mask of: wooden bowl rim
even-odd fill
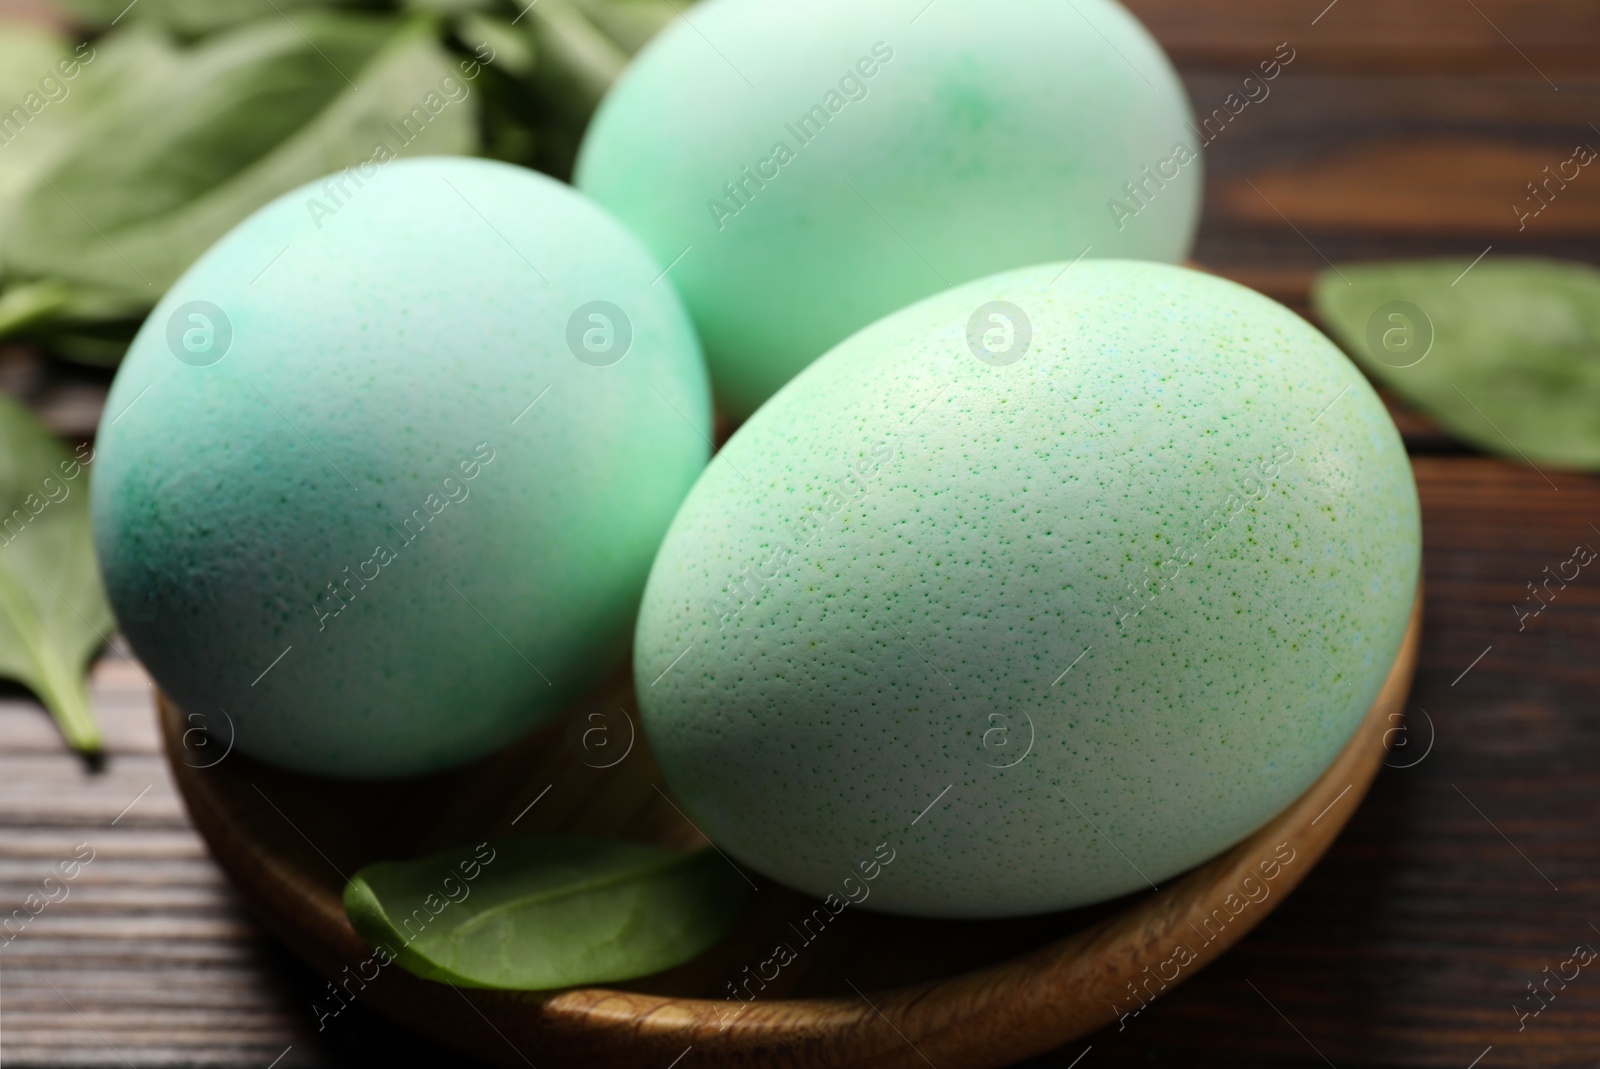
[[[469,1052],[509,1065],[531,1064],[508,1033],[541,1042],[543,1060],[559,1064],[630,1064],[642,1057],[699,1051],[701,1065],[841,1065],[828,1051],[850,1050],[849,1064],[893,1066],[1000,1066],[1046,1051],[1111,1023],[1135,1007],[1134,983],[1156,994],[1189,978],[1256,927],[1309,873],[1356,810],[1382,763],[1393,715],[1401,711],[1415,670],[1422,620],[1420,585],[1408,627],[1379,695],[1343,750],[1318,780],[1275,818],[1233,847],[1097,923],[999,963],[883,991],[848,997],[777,998],[749,1003],[730,1025],[722,1026],[724,1001],[592,987],[546,993],[455,989],[461,1001],[517,1054],[515,1060],[475,1042]],[[335,978],[334,960],[356,960],[370,951],[339,910],[334,924],[297,928],[274,904],[295,888],[282,862],[238,838],[242,831],[200,771],[179,758],[186,722],[178,707],[156,690],[167,758],[195,825],[254,913],[324,977]],[[373,1004],[400,1023],[460,1047],[459,1037],[442,1024],[417,1017],[430,997],[451,987],[402,974],[370,998]],[[1295,852],[1270,883],[1270,893],[1197,949],[1193,935],[1225,900],[1219,889],[1240,889],[1280,842]],[[1173,963],[1178,945],[1189,946],[1193,956],[1170,978],[1159,967]],[[592,1049],[596,1056],[570,1062],[559,1059],[561,1049]],[[1159,989],[1149,988],[1152,967],[1160,974]],[[319,922],[324,912],[311,905],[305,914]],[[217,848],[230,837],[235,849]]]

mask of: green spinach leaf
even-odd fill
[[[141,0],[132,6],[128,0],[60,0],[78,24],[98,29],[108,29],[114,22],[156,25],[186,37],[195,37],[227,29],[258,19],[278,18],[287,11],[308,6],[338,7],[371,6],[358,0],[214,0]]]
[[[401,155],[475,153],[569,177],[581,134],[597,102],[633,54],[687,6],[691,0],[544,0],[535,8],[510,0],[139,0],[64,0],[82,25],[110,30],[76,47],[51,31],[0,29],[0,91],[25,102],[52,69],[74,71],[30,103],[22,135],[0,148],[0,265],[7,291],[24,290],[0,312],[0,334],[22,331],[57,355],[87,363],[116,364],[142,317],[166,288],[205,248],[249,213],[286,190],[370,158],[381,141]],[[415,140],[399,146],[392,130],[430,97],[450,99]]]
[[[94,559],[89,521],[86,456],[73,456],[21,405],[0,396],[0,675],[20,682],[32,689],[52,712],[70,744],[84,752],[98,751],[103,740],[88,700],[84,674],[87,663],[107,639],[113,622]]]
[[[629,55],[578,8],[567,0],[545,0],[529,11],[528,28],[533,37],[537,59],[532,72],[533,87],[543,94],[548,105],[580,123],[586,122],[603,96],[627,64]]]
[[[0,250],[10,246],[9,228],[29,190],[67,155],[78,149],[98,114],[116,101],[138,97],[171,76],[178,50],[163,34],[142,29],[121,31],[91,43],[70,47],[65,38],[34,28],[0,22],[0,108],[11,109],[1,113],[0,137]]]
[[[0,21],[0,110],[0,134],[0,203],[24,186],[49,155],[52,148],[72,124],[57,120],[67,109],[80,71],[72,67],[67,40],[48,29],[10,21]],[[60,64],[68,64],[64,69],[74,71],[72,82],[63,78]]]
[[[624,980],[654,973],[691,959],[722,938],[737,919],[748,890],[742,876],[710,848],[686,853],[628,841],[569,836],[503,839],[444,851],[414,862],[369,864],[354,876],[343,893],[346,912],[357,932],[418,976],[459,986],[536,990]]]
[[[7,273],[22,278],[56,277],[76,286],[121,295],[149,306],[204,250],[242,218],[284,191],[372,157],[379,142],[398,155],[467,153],[475,149],[476,101],[470,93],[440,108],[408,143],[390,130],[432,95],[442,100],[441,81],[455,72],[455,63],[437,42],[433,21],[354,16],[312,11],[259,22],[204,41],[158,81],[101,108],[73,151],[39,175],[13,212],[5,253]]]
[[[1343,275],[1325,271],[1313,285],[1312,306],[1332,334],[1371,377],[1432,417],[1455,436],[1490,453],[1529,463],[1584,468],[1600,468],[1600,270],[1585,264],[1540,259],[1488,257],[1475,264],[1469,259],[1425,260],[1343,266]]]
[[[576,6],[621,49],[630,56],[636,53],[668,24],[682,15],[682,9],[691,6],[689,2],[676,2],[672,0],[573,0]]]

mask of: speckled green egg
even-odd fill
[[[674,520],[647,583],[634,649],[645,734],[690,818],[731,856],[802,890],[917,916],[993,917],[1069,908],[1157,884],[1247,836],[1304,791],[1335,758],[1374,700],[1403,638],[1418,581],[1420,530],[1416,488],[1398,434],[1372,389],[1331,342],[1281,305],[1231,282],[1182,268],[1135,261],[1086,261],[1021,268],[958,287],[879,320],[825,355],[765,404],[710,463]]]
[[[185,759],[209,763],[233,740],[241,752],[302,771],[360,778],[422,773],[476,758],[531,728],[611,670],[625,651],[639,596],[661,534],[707,458],[711,396],[690,319],[650,255],[614,219],[571,188],[523,169],[489,161],[442,158],[387,162],[381,158],[283,196],[238,225],[181,277],[144,324],[114,381],[100,432],[92,495],[95,542],[119,625],[158,683],[215,742]]]
[[[705,344],[719,407],[745,417],[801,369],[851,333],[906,304],[965,281],[1028,264],[1086,256],[1178,261],[1191,249],[1201,197],[1201,147],[1182,84],[1157,43],[1123,7],[1111,0],[705,0],[643,50],[604,100],[580,147],[576,183],[632,227],[671,272]]]

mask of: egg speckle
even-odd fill
[[[1370,386],[1327,339],[1283,307],[1230,281],[1149,262],[1083,260],[1015,270],[954,288],[883,319],[845,341],[774,396],[715,457],[675,518],[649,578],[636,635],[635,663],[645,730],[667,778],[698,825],[734,857],[807,892],[826,895],[880,842],[897,851],[865,905],[909,914],[982,917],[1062,909],[1147,887],[1208,858],[1258,827],[1310,785],[1340,750],[1376,696],[1403,636],[1418,581],[1420,526],[1414,483],[1396,431]]]
[[[705,0],[643,50],[604,99],[580,147],[576,183],[631,226],[670,270],[704,341],[720,408],[746,416],[794,374],[855,330],[913,301],[958,283],[1025,264],[1080,256],[1181,261],[1191,247],[1200,208],[1202,150],[1182,84],[1162,50],[1132,15],[1112,0],[783,0]]]
[[[231,230],[174,285],[141,329],[114,381],[98,443],[91,498],[97,550],[118,621],[145,666],[196,726],[245,753],[306,772],[365,777],[429,772],[480,756],[535,726],[609,671],[624,654],[638,596],[663,530],[709,454],[710,393],[698,345],[684,310],[650,255],[616,222],[571,188],[517,167],[473,159],[420,159],[361,167],[283,196]]]

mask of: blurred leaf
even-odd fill
[[[66,59],[74,78],[51,83],[44,104],[11,124],[21,132],[0,147],[0,334],[21,329],[59,355],[95,364],[116,364],[144,312],[202,251],[256,208],[289,189],[370,158],[380,142],[402,155],[479,153],[569,178],[580,137],[598,101],[636,51],[688,4],[683,0],[543,0],[535,7],[508,0],[141,0],[66,0],[85,25],[118,27],[89,44],[73,47],[49,30],[0,28],[0,90],[23,102]],[[427,121],[421,136],[402,146],[390,125],[411,114],[451,74],[468,92]],[[358,8],[429,13],[353,14]],[[198,41],[185,48],[172,37]]]
[[[534,130],[537,151],[533,164],[560,179],[569,181],[584,129],[601,99],[628,64],[631,54],[570,0],[540,0],[539,5],[527,9],[521,27],[534,46],[534,67],[525,81],[534,116],[538,116]]]
[[[149,307],[194,259],[246,215],[287,190],[370,158],[380,143],[399,155],[468,153],[476,149],[476,102],[470,94],[413,124],[421,130],[406,144],[392,127],[421,107],[430,94],[442,100],[441,81],[455,72],[451,58],[436,41],[432,22],[307,13],[294,20],[274,19],[222,35],[193,50],[158,83],[103,107],[74,150],[46,171],[18,204],[4,252],[8,274],[23,278],[56,278]]]
[[[487,12],[504,6],[500,0],[403,0],[402,6],[407,10],[411,11],[454,16],[470,12]]]
[[[110,102],[140,94],[169,76],[176,62],[177,50],[160,32],[141,30],[124,32],[91,44],[70,47],[65,39],[4,23],[0,30],[0,90],[6,93],[0,100],[15,107],[0,116],[0,122],[10,119],[10,127],[0,127],[9,137],[0,147],[0,251],[6,247],[8,224],[38,177],[77,147],[94,114]],[[27,108],[30,92],[37,112]]]
[[[114,622],[97,571],[90,534],[86,469],[24,407],[0,396],[0,676],[19,681],[34,691],[51,711],[71,746],[86,753],[100,750],[102,738],[88,699],[84,672],[89,661],[106,640]]]
[[[559,108],[574,119],[586,122],[605,93],[627,64],[629,56],[576,6],[568,0],[543,0],[530,10],[526,20],[535,42],[537,61],[533,74],[533,83],[552,107]]]
[[[29,333],[54,355],[84,365],[110,368],[119,365],[142,321],[142,316],[102,319],[76,320],[64,317],[50,322],[42,329]]]
[[[652,974],[691,959],[722,938],[737,919],[749,891],[742,876],[710,848],[687,853],[627,841],[570,836],[489,840],[470,855],[466,846],[411,862],[371,864],[356,873],[343,894],[346,912],[357,931],[374,946],[385,948],[405,969],[425,978],[461,986],[530,990],[619,981]]]
[[[10,289],[0,296],[0,338],[37,321],[59,313],[70,303],[71,293],[70,288],[58,280],[50,279]]]
[[[456,29],[457,37],[466,45],[474,61],[488,66],[509,76],[520,78],[528,75],[534,67],[535,57],[532,41],[509,20],[472,13],[459,18]]]
[[[57,60],[69,54],[71,50],[67,38],[49,27],[30,22],[0,19],[0,99],[8,102],[18,100],[27,92],[35,88],[39,77],[52,71]]]
[[[356,0],[212,0],[141,0],[130,6],[129,0],[59,0],[76,23],[88,28],[100,30],[110,29],[113,23],[155,25],[180,36],[192,38],[238,26],[251,21],[280,18],[287,12],[310,6],[339,8],[382,7],[386,5]]]
[[[458,66],[463,78],[470,80],[479,97],[481,153],[489,157],[529,167],[539,167],[538,151],[549,122],[526,82],[535,62],[532,37],[506,19],[468,13],[456,19],[452,36],[460,57]]]
[[[66,39],[46,28],[24,23],[0,21],[0,107],[12,110],[0,113],[0,204],[26,184],[35,170],[49,159],[44,151],[53,137],[60,137],[70,124],[55,121],[66,100],[51,101],[64,88],[70,92],[71,84],[63,80],[57,64],[67,60],[72,51]],[[36,114],[26,107],[31,93],[40,112]],[[47,121],[34,122],[38,115],[48,112]]]
[[[574,4],[586,17],[606,34],[617,47],[630,56],[636,53],[668,24],[680,16],[681,9],[692,5],[686,1],[676,6],[667,0],[573,0]]]
[[[16,333],[45,347],[54,354],[85,364],[114,367],[120,360],[141,323],[146,308],[140,301],[132,301],[126,296],[50,278],[11,286],[0,295],[0,339]]]
[[[1585,264],[1539,259],[1487,258],[1473,266],[1469,259],[1423,260],[1349,266],[1320,275],[1313,288],[1313,306],[1330,331],[1370,376],[1431,416],[1454,435],[1488,452],[1529,463],[1600,468],[1600,270]]]

